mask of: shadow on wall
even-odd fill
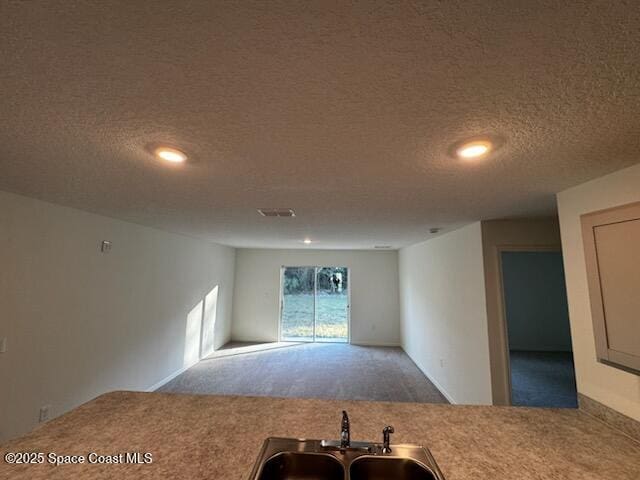
[[[191,309],[186,318],[183,364],[184,367],[192,365],[215,350],[214,342],[218,295],[219,287],[216,285],[210,292]]]

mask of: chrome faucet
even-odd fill
[[[369,453],[373,452],[374,445],[369,442],[351,442],[350,435],[350,421],[347,412],[343,410],[342,413],[342,420],[341,425],[340,440],[321,440],[320,444],[323,449],[331,450],[333,451],[338,450],[344,453],[348,450],[351,451],[365,451]]]
[[[389,454],[387,453],[392,453],[392,449],[390,447],[390,434],[394,433],[394,427],[392,426],[386,426],[383,430],[383,444],[382,453]]]
[[[350,424],[347,412],[343,410],[342,412],[341,435],[340,448],[345,449],[350,447]]]

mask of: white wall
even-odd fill
[[[207,295],[218,285],[215,343],[220,346],[229,338],[235,253],[233,249],[11,194],[0,192],[0,337],[7,337],[7,353],[0,353],[0,441],[21,434],[37,425],[40,406],[51,405],[51,416],[56,416],[102,393],[117,389],[145,390],[198,359],[203,300],[207,297],[205,350],[212,350],[211,331],[214,316],[213,305],[215,294]],[[98,245],[105,239],[113,242],[112,252],[102,255]]]
[[[400,296],[402,345],[405,351],[421,369],[453,403],[468,404],[492,404],[489,349],[488,341],[481,223],[476,223],[416,245],[401,249],[399,255]]]
[[[349,268],[351,291],[351,342],[355,344],[390,345],[399,345],[398,264],[396,251],[314,250],[238,249],[236,257],[236,270],[232,332],[232,339],[242,341],[278,341],[280,278],[281,266],[345,266]]]
[[[628,168],[564,191],[558,194],[558,202],[569,308],[578,391],[583,394],[637,420],[640,420],[640,377],[597,362],[595,348],[581,229],[580,215],[594,211],[634,202],[640,201],[640,164]]]

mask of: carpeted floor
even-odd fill
[[[310,343],[283,347],[228,356],[205,359],[158,390],[164,392],[289,397],[428,403],[448,403],[444,397],[399,347],[369,347],[344,344],[326,344]]]
[[[512,404],[520,406],[570,408],[578,408],[574,367],[572,354],[564,352],[536,352],[510,351],[512,390]]]

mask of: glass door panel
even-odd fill
[[[346,267],[317,267],[316,272],[316,297],[315,320],[315,342],[348,342],[349,307],[348,280],[348,271]]]
[[[281,325],[281,340],[298,342],[305,341],[314,342],[315,296],[315,267],[283,267],[282,272]]]
[[[309,342],[349,342],[349,288],[348,269],[344,267],[282,267],[281,282],[281,328],[280,341]]]

